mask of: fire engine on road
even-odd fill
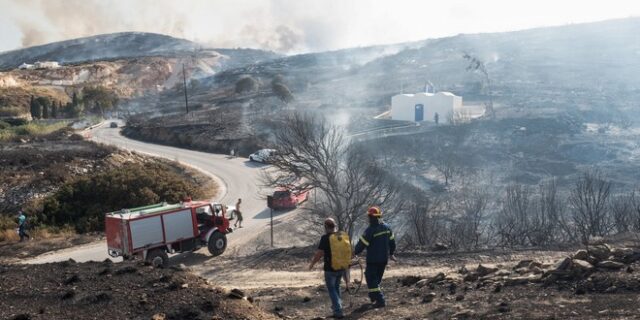
[[[105,219],[105,228],[109,255],[113,257],[122,256],[125,260],[137,256],[157,267],[165,267],[168,261],[168,253],[175,253],[193,251],[206,245],[213,256],[221,255],[227,247],[226,233],[232,232],[226,215],[227,207],[223,205],[206,201],[187,201],[177,204],[170,204],[164,203],[128,209],[107,213]]]

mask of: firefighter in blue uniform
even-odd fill
[[[368,214],[370,226],[365,230],[364,234],[360,236],[359,241],[356,246],[354,254],[358,255],[365,249],[367,250],[366,257],[366,265],[365,276],[369,292],[369,297],[375,308],[380,308],[385,307],[385,301],[383,293],[380,286],[385,269],[389,259],[395,261],[394,253],[396,248],[394,235],[390,227],[381,221],[382,215],[380,208],[374,206],[368,209]]]

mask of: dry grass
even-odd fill
[[[51,124],[37,123],[32,123],[27,124],[18,126],[14,126],[4,129],[0,129],[0,141],[5,142],[10,141],[16,139],[20,137],[38,137],[46,135],[58,130],[59,130],[68,126],[67,122],[56,122]]]
[[[66,226],[60,228],[44,226],[46,227],[38,227],[28,231],[28,233],[32,239],[43,240],[47,240],[59,238],[67,238],[76,235],[74,228]],[[16,242],[20,240],[19,236],[17,232],[17,226],[16,225],[0,230],[0,243],[7,243]]]
[[[15,242],[19,240],[19,237],[16,231],[16,228],[11,228],[9,229],[5,229],[1,231],[0,232],[0,243],[3,242]]]

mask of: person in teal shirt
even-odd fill
[[[23,242],[25,238],[30,240],[30,236],[26,233],[27,226],[27,218],[25,214],[22,210],[20,210],[18,216],[18,231],[20,238],[20,242]]]

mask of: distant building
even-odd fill
[[[392,120],[398,120],[420,122],[425,121],[434,122],[447,123],[457,110],[462,110],[462,97],[457,96],[449,92],[425,93],[407,94],[400,94],[392,97],[391,116]]]
[[[34,65],[25,63],[23,63],[17,67],[19,68],[17,69],[23,70],[34,69]]]
[[[38,61],[34,63],[35,70],[36,69],[53,69],[61,67],[57,61],[44,61],[42,62]]]

